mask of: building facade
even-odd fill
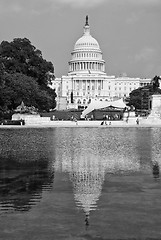
[[[83,109],[88,106],[92,99],[98,99],[101,101],[105,100],[107,101],[116,100],[120,98],[124,98],[128,97],[131,91],[145,85],[150,84],[151,79],[145,79],[128,77],[124,75],[118,77],[112,76],[107,76],[105,69],[105,62],[103,59],[103,55],[99,45],[96,39],[92,37],[90,31],[90,27],[88,21],[88,16],[86,16],[86,21],[85,23],[83,36],[77,40],[71,53],[71,59],[69,62],[69,70],[67,75],[60,78],[55,78],[52,82],[52,88],[56,88],[57,98],[57,109],[67,109],[72,108]]]

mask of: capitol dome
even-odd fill
[[[102,58],[102,53],[99,45],[97,41],[94,37],[91,36],[90,31],[90,27],[88,21],[88,16],[86,16],[86,22],[84,28],[84,32],[83,36],[78,39],[75,44],[74,47],[73,51],[71,52],[72,58],[69,62],[69,75],[82,73],[80,74],[86,73],[90,71],[90,73],[97,73],[104,74],[105,72],[105,62]]]
[[[101,51],[100,50],[100,48],[98,43],[97,40],[90,35],[83,35],[82,37],[78,39],[76,43],[75,42],[74,50],[85,49],[93,49]]]
[[[87,22],[84,28],[84,32],[83,36],[76,41],[74,48],[74,50],[85,49],[91,49],[100,51],[100,48],[98,43],[97,40],[90,35],[90,29],[88,24],[87,26]]]

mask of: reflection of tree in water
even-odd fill
[[[158,162],[154,162],[153,165],[153,176],[155,179],[159,178],[159,172],[160,174],[159,166]]]
[[[42,191],[50,190],[54,177],[54,173],[49,168],[47,159],[40,159],[39,161],[19,162],[12,159],[6,159],[2,158],[0,161],[1,162],[0,171],[0,200],[1,210],[7,211],[12,209],[20,211],[27,211],[41,199]]]
[[[152,128],[146,129],[143,128],[136,132],[136,141],[137,145],[136,149],[137,149],[140,162],[140,165],[142,173],[148,173],[152,175],[155,179],[159,178],[161,163],[161,152],[160,143],[161,133],[159,128]]]
[[[159,178],[159,176],[161,165],[161,147],[160,143],[161,133],[160,128],[154,128],[151,131],[152,144],[153,143],[151,150],[152,152],[152,169],[153,177],[156,178],[154,179]]]
[[[51,166],[52,162],[55,158],[54,151],[52,146],[51,141],[53,137],[53,133],[46,130],[34,129],[19,129],[17,135],[17,129],[11,129],[4,132],[2,130],[0,137],[0,193],[0,211],[9,211],[13,210],[22,211],[27,211],[41,199],[42,191],[48,190],[51,188],[54,177],[54,171]]]

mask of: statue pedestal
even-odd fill
[[[128,122],[131,124],[136,124],[136,120],[135,111],[130,111],[129,114]]]
[[[124,112],[123,116],[123,120],[126,121],[127,121],[129,114],[127,111],[125,112]]]
[[[124,121],[131,124],[136,124],[136,120],[135,111],[128,111],[130,112],[125,112],[123,118]]]
[[[157,111],[158,111],[159,106],[161,109],[161,95],[159,94],[155,94],[151,96],[152,108],[152,112]]]
[[[161,95],[157,94],[155,94],[151,96],[152,107],[150,115],[148,117],[149,121],[151,119],[152,121],[152,119],[154,120],[161,119]]]
[[[143,118],[142,123],[144,123],[152,125],[159,124],[160,126],[161,122],[161,95],[159,94],[155,94],[151,96],[151,99],[152,107],[150,115],[146,118],[148,119],[144,119]]]

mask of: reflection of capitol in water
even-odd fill
[[[90,211],[96,209],[98,200],[101,194],[102,186],[104,179],[106,166],[105,165],[106,163],[99,158],[96,150],[92,149],[87,145],[85,141],[79,141],[78,139],[73,142],[71,141],[65,140],[61,146],[61,148],[57,149],[56,154],[56,161],[54,166],[57,171],[68,172],[71,180],[73,184],[73,189],[75,201],[78,208],[82,208],[84,212],[88,215]]]
[[[68,132],[69,138],[65,138],[61,135],[61,131],[59,131],[60,136],[56,143],[57,147],[56,146],[55,157],[56,155],[54,167],[56,171],[68,172],[71,180],[73,184],[74,197],[78,208],[82,208],[87,215],[88,215],[90,211],[96,209],[99,198],[101,194],[102,188],[103,183],[105,179],[105,174],[121,174],[127,172],[135,172],[139,171],[140,167],[139,159],[137,155],[138,153],[135,146],[131,145],[130,148],[128,145],[129,141],[127,140],[125,135],[121,145],[117,140],[114,145],[112,140],[118,139],[116,135],[109,139],[104,135],[97,131],[97,139],[96,137],[96,133],[90,135],[90,130],[81,134],[81,130],[76,129],[74,130],[62,130]]]
[[[85,213],[89,214],[90,210],[92,210],[96,209],[97,205],[97,200],[98,200],[100,195],[101,195],[102,186],[104,179],[105,173],[104,162],[101,163],[99,159],[95,156],[94,155],[89,153],[84,156],[80,156],[80,158],[76,158],[72,163],[72,165],[70,169],[68,169],[68,170],[70,174],[71,181],[73,182],[74,190],[74,196],[78,207],[82,207]]]
[[[63,171],[65,171],[69,173],[71,181],[72,181],[73,185],[74,197],[78,208],[82,208],[87,215],[88,215],[91,210],[95,210],[97,206],[97,202],[101,194],[102,187],[104,179],[105,173],[105,171],[104,162],[102,162],[94,155],[89,153],[87,154],[82,156],[80,155],[75,158],[70,158],[68,164],[65,159],[65,162],[63,167],[62,167]],[[63,159],[62,164],[63,165],[64,160]]]

